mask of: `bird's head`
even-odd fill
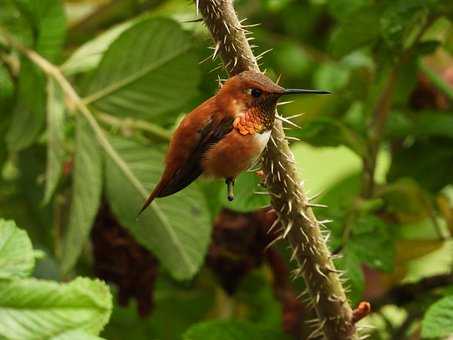
[[[295,89],[286,89],[275,83],[262,73],[254,71],[245,71],[228,79],[222,86],[217,95],[218,99],[222,105],[237,112],[241,112],[251,110],[257,110],[267,115],[274,115],[277,102],[281,96],[292,94],[328,94],[331,92],[319,90]]]

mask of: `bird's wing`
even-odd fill
[[[234,118],[228,116],[217,114],[213,114],[194,132],[197,136],[174,136],[175,140],[170,147],[170,154],[173,148],[181,148],[180,143],[188,143],[189,140],[184,141],[183,138],[192,139],[190,143],[192,147],[188,151],[183,157],[179,157],[177,162],[170,158],[167,163],[167,167],[160,181],[146,200],[139,214],[157,197],[164,197],[177,192],[188,186],[192,182],[202,174],[202,159],[205,153],[210,147],[218,142],[233,129],[233,124]]]
[[[191,153],[187,157],[187,161],[178,168],[164,188],[162,189],[157,197],[165,197],[181,190],[187,186],[202,174],[202,169],[201,162],[205,153],[210,147],[218,142],[233,129],[233,117],[226,117],[224,116],[220,119],[216,119],[214,115],[207,121],[205,125],[198,130],[199,138]]]

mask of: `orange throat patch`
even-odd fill
[[[240,134],[245,135],[249,134],[253,135],[257,133],[262,133],[265,129],[264,125],[262,121],[258,115],[248,112],[235,118],[234,123],[233,121],[233,126]]]

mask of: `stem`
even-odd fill
[[[362,189],[362,197],[369,198],[373,195],[375,183],[374,179],[376,167],[376,162],[378,153],[381,143],[381,141],[389,115],[397,77],[399,62],[398,65],[390,71],[387,82],[375,106],[373,114],[373,119],[370,125],[369,146],[368,144],[369,150],[368,156],[365,157],[363,161],[364,167]]]
[[[293,257],[297,260],[299,267],[295,275],[304,277],[307,288],[307,292],[312,301],[318,319],[311,337],[324,336],[329,339],[357,339],[356,330],[352,320],[352,310],[348,302],[338,274],[334,267],[326,242],[321,233],[321,224],[317,220],[304,193],[296,172],[294,158],[286,140],[281,121],[276,120],[272,132],[271,140],[268,144],[263,156],[263,166],[265,174],[265,181],[272,198],[272,204],[278,215],[279,220],[284,229],[280,238],[288,241],[293,250]],[[231,0],[199,0],[198,6],[205,22],[214,39],[216,50],[220,55],[231,76],[246,70],[253,70],[260,71],[247,39],[245,28],[241,24],[236,14]]]
[[[45,74],[54,79],[58,83],[65,95],[67,100],[81,113],[88,122],[95,134],[100,145],[111,159],[116,163],[119,168],[140,194],[145,198],[147,197],[147,193],[140,182],[131,171],[128,166],[114,149],[108,140],[107,136],[99,125],[91,112],[65,77],[59,68],[51,63],[34,51],[27,48],[18,42],[6,31],[0,27],[0,33],[6,40],[8,44],[16,49],[41,69]]]
[[[157,139],[163,142],[168,142],[171,137],[171,133],[167,130],[159,126],[143,120],[129,119],[130,118],[123,119],[101,112],[96,112],[96,118],[101,121],[113,127],[118,128],[135,129],[144,131],[148,133]]]
[[[423,36],[426,31],[436,19],[437,17],[433,16],[427,18],[415,37],[410,47],[403,51],[398,60],[388,75],[388,79],[380,97],[378,99],[375,107],[373,111],[373,117],[369,129],[369,151],[363,160],[363,165],[364,169],[362,181],[362,192],[361,194],[363,198],[369,198],[373,196],[375,185],[374,178],[375,174],[377,157],[383,135],[385,131],[385,127],[389,116],[399,72],[401,66],[413,56],[414,48]]]

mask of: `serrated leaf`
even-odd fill
[[[352,235],[348,242],[347,246],[348,250],[354,253],[361,263],[366,263],[371,267],[382,271],[389,272],[393,271],[395,258],[395,245],[391,227],[380,219],[372,215],[367,215],[359,217],[353,227]]]
[[[203,195],[195,183],[176,194],[163,198],[156,199],[150,207],[137,219],[137,214],[147,192],[153,188],[158,181],[163,170],[163,152],[154,147],[145,147],[134,142],[118,138],[111,138],[114,147],[125,161],[128,167],[139,181],[140,193],[125,177],[116,164],[108,158],[106,162],[106,181],[107,197],[113,211],[123,226],[127,227],[138,241],[157,256],[165,268],[177,279],[189,279],[197,272],[203,261],[208,246],[211,227],[209,211]]]
[[[45,92],[45,79],[43,74],[29,61],[24,58],[21,62],[21,70],[18,83],[17,96],[17,103],[13,115],[9,129],[6,135],[6,139],[8,147],[11,151],[19,151],[29,146],[35,141],[44,125],[45,119],[45,103],[46,99]]]
[[[453,334],[453,294],[452,296],[448,296],[441,299],[429,307],[426,313],[422,322],[422,337],[427,338],[432,338],[445,337]]]
[[[35,263],[35,259],[31,242],[26,232],[17,228],[14,222],[0,219],[0,279],[19,277],[26,277],[32,272]]]
[[[119,35],[132,26],[137,20],[130,20],[114,27],[101,34],[78,48],[65,62],[61,67],[61,69],[67,76],[89,71],[97,67],[107,49],[113,41],[117,39]]]
[[[65,112],[64,95],[60,87],[53,79],[48,79],[47,92],[48,96],[47,101],[47,133],[48,137],[47,144],[47,154],[46,181],[45,192],[43,202],[45,205],[49,202],[57,186],[62,173],[62,164],[65,154],[63,146],[64,142],[64,116]]]
[[[78,116],[76,129],[76,150],[74,164],[72,198],[68,229],[64,241],[64,248],[62,262],[61,264],[63,272],[70,270],[77,260],[89,235],[93,223],[99,206],[102,190],[102,158],[97,141],[93,133],[88,124],[82,117]]]
[[[30,279],[10,280],[0,281],[0,335],[9,339],[46,339],[73,330],[79,330],[90,334],[97,335],[108,321],[113,306],[109,289],[102,281],[83,278],[79,278],[67,284],[60,284],[55,282]]]
[[[14,0],[23,14],[28,20],[33,31],[35,40],[34,47],[39,54],[53,62],[57,61],[61,51],[64,42],[66,31],[66,23],[64,11],[62,4],[60,0]]]
[[[154,119],[158,116],[179,109],[191,98],[196,95],[200,74],[196,57],[191,51],[191,42],[190,35],[182,30],[178,24],[171,20],[164,19],[149,18],[136,24],[121,34],[110,46],[106,52],[89,85],[86,92],[88,97],[84,100],[102,111],[121,116],[131,116],[144,119]]]
[[[265,328],[249,322],[229,320],[231,321],[215,320],[217,321],[210,321],[197,324],[191,327],[183,336],[183,340],[245,340],[254,339],[267,340],[288,339],[288,336],[281,332]]]

